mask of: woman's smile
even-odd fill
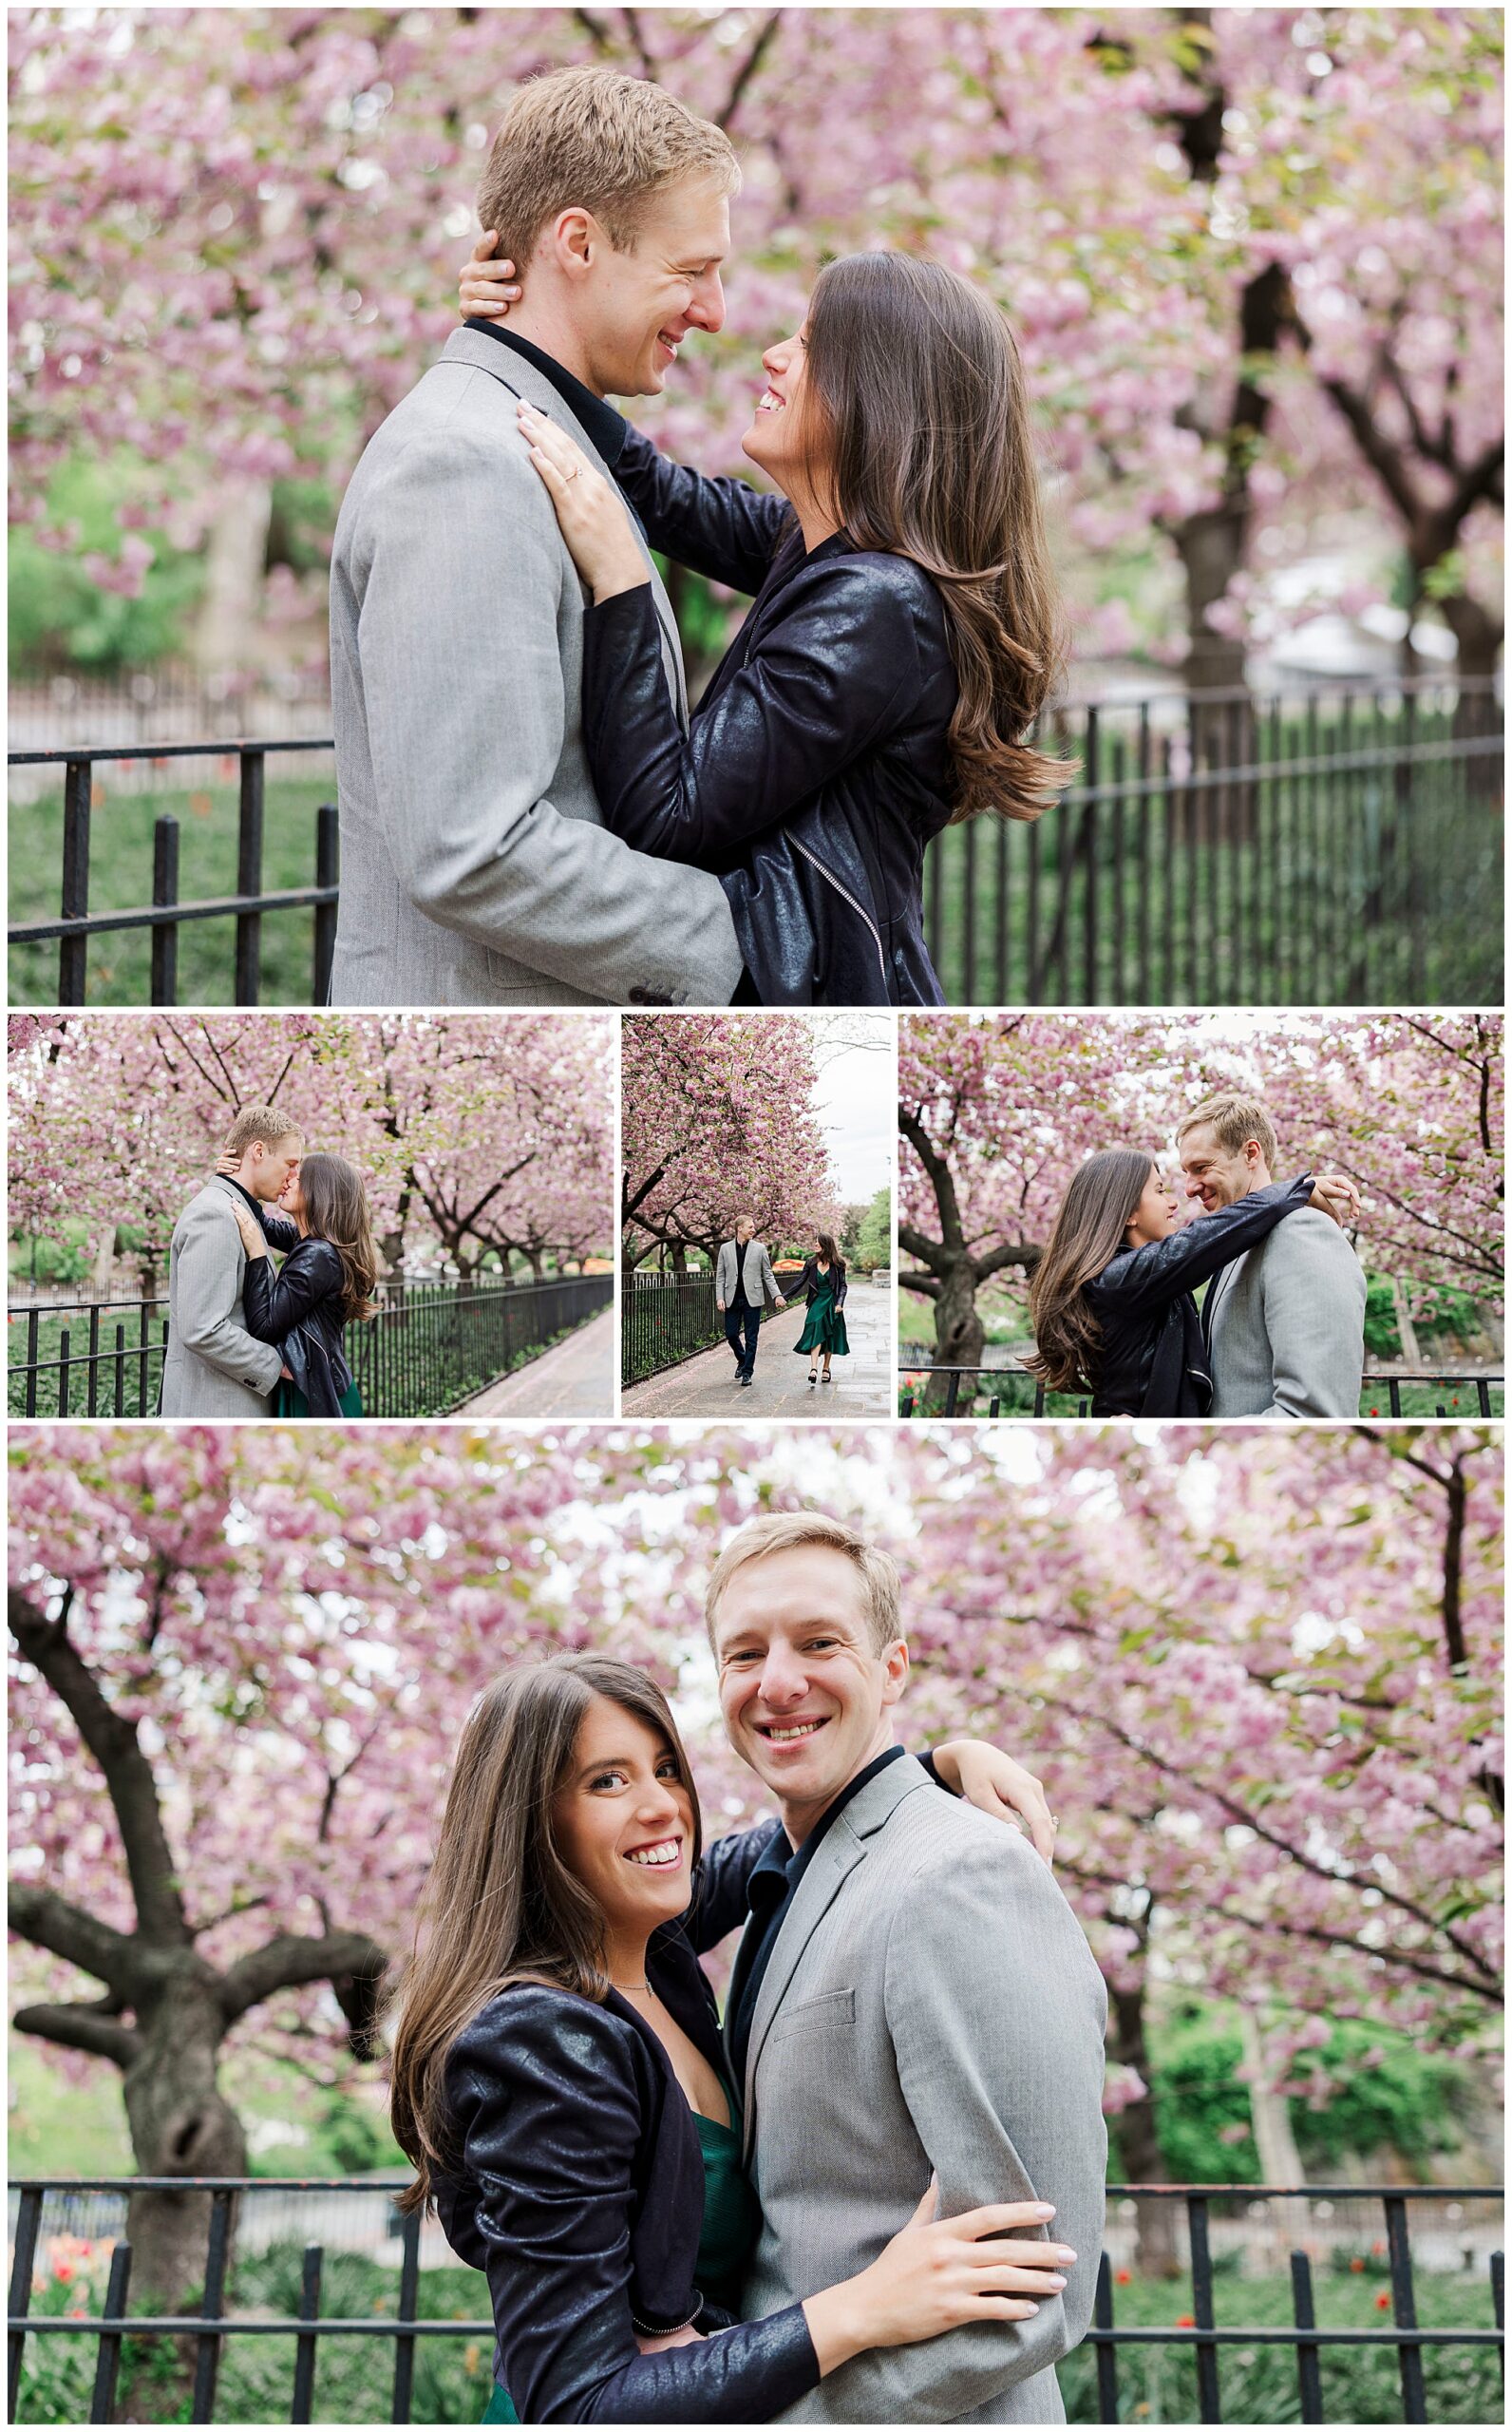
[[[644,1869],[669,1872],[681,1868],[683,1844],[679,1834],[631,1849],[623,1852],[627,1861]]]

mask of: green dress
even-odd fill
[[[741,2133],[696,2112],[693,2116],[703,2155],[705,2182],[704,2216],[695,2263],[696,2283],[707,2302],[728,2312],[737,2313],[741,2280],[760,2235],[761,2220],[756,2195],[741,2166]],[[482,2422],[515,2424],[520,2422],[506,2389],[496,2384]]]
[[[800,1354],[837,1356],[848,1356],[849,1348],[843,1313],[836,1303],[839,1276],[833,1267],[827,1276],[816,1272],[818,1288],[810,1303],[804,1327],[794,1348]]]
[[[311,1416],[307,1397],[287,1378],[281,1378],[278,1383],[273,1415],[279,1418],[307,1418]],[[361,1392],[354,1380],[340,1399],[340,1414],[345,1417],[356,1417],[364,1415]]]

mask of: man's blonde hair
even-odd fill
[[[870,1544],[849,1523],[822,1512],[765,1513],[746,1523],[725,1546],[710,1576],[705,1601],[705,1622],[711,1646],[715,1644],[716,1608],[734,1573],[747,1563],[776,1551],[809,1545],[833,1548],[848,1556],[860,1575],[873,1652],[879,1655],[902,1636],[899,1575],[891,1555]]]
[[[698,177],[711,181],[728,197],[739,192],[740,171],[729,139],[653,82],[603,67],[577,67],[549,73],[525,82],[513,96],[494,142],[478,192],[477,208],[482,227],[498,231],[497,257],[511,259],[522,273],[542,229],[563,210],[575,205],[594,213],[618,252],[633,248],[652,196],[674,183]]]
[[[285,1117],[282,1112],[268,1105],[253,1105],[240,1110],[231,1127],[224,1145],[224,1154],[239,1161],[253,1145],[259,1142],[270,1150],[290,1138],[303,1138],[299,1127]]]
[[[1251,1138],[1257,1143],[1268,1168],[1274,1172],[1278,1157],[1276,1135],[1264,1105],[1257,1099],[1234,1092],[1220,1092],[1209,1097],[1184,1118],[1178,1130],[1178,1146],[1197,1126],[1211,1125],[1219,1147],[1230,1156],[1240,1154]]]

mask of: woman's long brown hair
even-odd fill
[[[478,1700],[463,1727],[434,1859],[418,1910],[415,1947],[392,1997],[391,2122],[395,2138],[416,2167],[416,2180],[399,2200],[402,2211],[420,2210],[431,2199],[434,2170],[452,2159],[444,2091],[445,2062],[458,2034],[493,1997],[516,1981],[544,1979],[596,2001],[607,1995],[603,1910],[567,1867],[557,1840],[554,1805],[570,1776],[580,1728],[594,1697],[607,1698],[668,1742],[692,1808],[692,1866],[701,1854],[703,1826],[690,1766],[667,1700],[646,1672],[592,1655],[571,1655],[514,1670],[492,1684]]]
[[[959,694],[950,732],[957,822],[988,810],[1025,821],[1036,819],[1075,773],[1075,764],[1042,752],[1023,740],[1059,683],[1066,657],[1066,633],[1044,525],[1027,390],[1014,340],[1004,314],[972,284],[937,261],[879,250],[840,258],[822,270],[812,293],[806,327],[806,409],[817,412],[832,465],[830,512],[860,547],[898,554],[921,566],[940,590]]]
[[[1125,1241],[1127,1228],[1156,1166],[1148,1152],[1120,1147],[1094,1153],[1073,1174],[1030,1288],[1030,1310],[1036,1341],[1035,1354],[1025,1363],[1030,1373],[1051,1388],[1063,1391],[1096,1390],[1101,1363],[1101,1328],[1087,1297],[1087,1285],[1100,1275]]]
[[[305,1227],[310,1235],[326,1241],[337,1253],[344,1273],[340,1312],[343,1321],[369,1318],[377,1313],[371,1298],[380,1271],[364,1179],[357,1168],[339,1156],[316,1152],[302,1159],[299,1171]]]

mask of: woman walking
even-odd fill
[[[806,1258],[797,1293],[806,1300],[808,1315],[794,1351],[810,1356],[809,1385],[832,1383],[831,1357],[850,1355],[843,1310],[847,1290],[846,1264],[830,1234],[821,1231],[815,1235],[816,1248]]]

